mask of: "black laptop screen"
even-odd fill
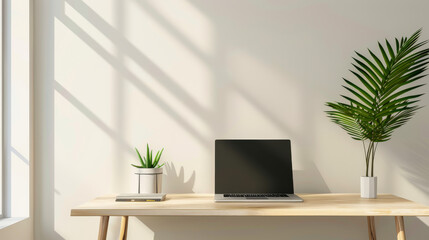
[[[215,193],[219,194],[232,193],[294,193],[293,186],[290,140],[215,140]]]

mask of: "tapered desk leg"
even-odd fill
[[[368,228],[369,240],[376,240],[376,236],[375,223],[374,216],[368,216],[367,218]]]
[[[395,216],[396,229],[397,233],[397,239],[400,240],[406,240],[405,233],[404,225],[404,221],[403,216]]]
[[[122,240],[126,240],[127,238],[128,219],[130,217],[126,216],[122,216],[121,225],[120,235],[119,239]]]
[[[99,231],[98,240],[106,240],[108,227],[109,220],[109,216],[101,216],[100,218],[100,222]]]

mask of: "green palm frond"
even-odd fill
[[[334,102],[329,102],[325,104],[333,109],[326,112],[331,120],[342,127],[353,139],[360,140],[364,140],[368,139],[375,142],[383,142],[389,140],[394,129],[404,125],[419,108],[417,104],[422,94],[414,94],[410,95],[409,93],[423,86],[425,84],[413,84],[418,80],[422,78],[429,62],[429,49],[418,50],[428,41],[418,42],[418,39],[421,33],[421,28],[409,38],[395,39],[395,44],[391,44],[386,39],[384,48],[380,42],[378,46],[382,56],[381,60],[369,49],[370,58],[368,58],[358,52],[353,64],[355,70],[350,70],[358,81],[354,82],[344,79],[345,83],[344,88],[350,93],[349,96],[342,96],[346,101],[346,103]]]
[[[346,131],[353,139],[363,141],[368,140],[372,143],[384,142],[390,140],[393,131],[408,122],[420,107],[417,105],[422,94],[412,93],[426,84],[416,84],[418,80],[426,76],[424,73],[429,62],[429,49],[423,47],[428,41],[417,42],[421,34],[421,28],[408,38],[395,39],[394,45],[385,39],[385,46],[378,42],[381,57],[377,57],[375,53],[368,49],[369,57],[357,52],[353,64],[354,70],[349,70],[356,78],[355,82],[344,78],[344,86],[349,95],[341,95],[345,102],[327,102],[326,105],[332,109],[326,112],[328,117]],[[372,144],[372,152],[377,148]]]

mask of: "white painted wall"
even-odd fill
[[[35,239],[93,239],[97,236],[99,218],[70,217],[70,209],[97,196],[110,193],[129,192],[135,190],[136,179],[129,164],[136,161],[133,147],[142,147],[148,142],[157,149],[165,147],[163,159],[168,163],[163,181],[166,192],[213,192],[213,147],[215,138],[290,138],[293,142],[293,157],[297,192],[359,192],[359,178],[365,170],[361,143],[351,140],[340,128],[329,122],[324,113],[324,102],[339,99],[342,76],[350,76],[348,70],[354,50],[363,51],[368,47],[375,49],[377,40],[410,34],[424,26],[423,38],[429,39],[429,24],[427,20],[428,1],[253,1],[245,0],[235,1],[77,0],[35,0],[35,157],[36,161],[35,216]],[[366,239],[366,218],[163,218],[150,217],[130,220],[129,239],[285,239],[286,234],[292,239]],[[380,145],[375,168],[381,192],[396,194],[429,205],[429,139],[429,130],[426,125],[429,115],[429,107],[420,111],[410,123],[397,131],[391,142]],[[428,219],[406,218],[409,239],[425,239],[429,234]],[[395,234],[393,218],[377,218],[377,233],[380,239],[392,239]],[[112,218],[108,239],[114,239],[118,236],[119,219]],[[422,104],[428,105],[429,97],[425,96]]]

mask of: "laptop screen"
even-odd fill
[[[293,185],[291,154],[291,145],[290,140],[215,140],[215,194],[238,193],[285,193],[294,194]]]

